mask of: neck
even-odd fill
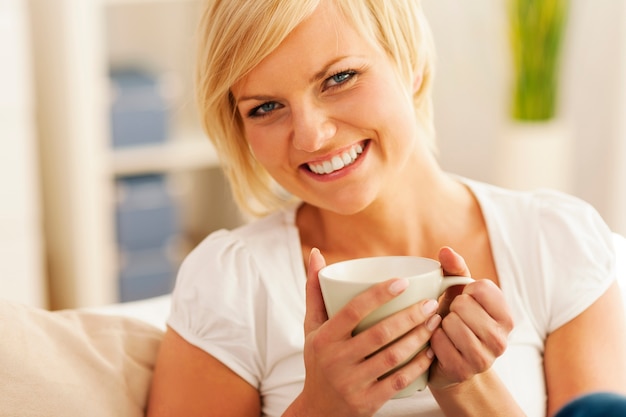
[[[470,207],[474,205],[469,191],[462,185],[437,168],[402,181],[403,189],[392,189],[364,210],[353,215],[343,215],[304,204],[299,212],[301,237],[305,253],[313,247],[318,247],[326,257],[329,263],[348,258],[387,255],[410,255],[436,257],[440,247],[458,232]]]

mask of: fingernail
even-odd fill
[[[431,299],[422,305],[422,311],[425,315],[429,315],[433,313],[437,310],[438,304],[437,300]]]
[[[320,252],[318,248],[314,247],[310,250],[308,261],[310,263],[312,258],[314,255],[315,254],[319,254]]]
[[[389,289],[388,287],[389,291],[392,295],[397,295],[404,291],[408,286],[409,283],[407,278],[402,278],[397,280],[396,280],[390,284]]]
[[[438,327],[442,320],[441,316],[437,314],[435,314],[428,319],[426,323],[426,327],[432,332],[433,331]]]
[[[429,359],[433,359],[435,355],[434,354],[433,350],[430,348],[429,347],[426,351],[426,355]]]

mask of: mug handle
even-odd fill
[[[444,294],[445,290],[452,286],[459,285],[466,285],[474,281],[474,279],[470,277],[456,276],[444,276],[441,285],[440,290],[440,294]]]

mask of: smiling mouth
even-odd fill
[[[352,147],[340,154],[335,156],[328,160],[324,161],[319,161],[315,163],[310,163],[306,164],[309,170],[314,173],[320,175],[327,175],[340,170],[354,163],[361,155],[367,145],[367,142],[363,142],[352,146]]]

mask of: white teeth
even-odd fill
[[[339,155],[334,156],[332,159],[320,163],[312,164],[308,164],[309,169],[316,174],[329,174],[352,164],[363,151],[363,147],[359,144],[353,146],[347,151]]]
[[[338,170],[344,167],[345,166],[343,160],[338,156],[334,156],[331,161],[333,170]]]

